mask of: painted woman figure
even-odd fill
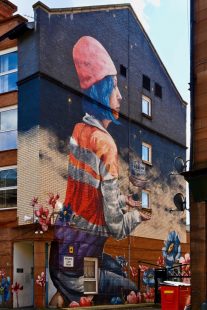
[[[119,126],[118,120],[120,108],[121,95],[117,85],[117,71],[109,55],[103,46],[94,37],[84,36],[79,39],[73,50],[73,57],[81,88],[85,91],[82,106],[85,113],[82,122],[75,125],[70,141],[70,146],[67,187],[64,205],[65,211],[71,210],[70,220],[62,222],[59,218],[56,223],[56,240],[52,242],[50,260],[50,272],[53,282],[59,293],[67,304],[73,301],[79,302],[80,297],[84,295],[84,257],[98,257],[100,271],[99,275],[98,296],[119,296],[122,290],[136,290],[135,284],[125,276],[119,264],[110,256],[103,252],[104,245],[108,237],[111,236],[118,240],[124,238],[130,234],[142,220],[148,220],[150,216],[143,214],[135,208],[130,211],[126,212],[126,206],[135,207],[141,203],[133,201],[130,197],[121,195],[118,184],[118,155],[116,145],[107,128],[112,121]],[[73,257],[73,263],[71,267],[64,265],[65,257]]]

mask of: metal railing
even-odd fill
[[[154,284],[155,292],[154,303],[160,303],[161,298],[160,295],[160,285],[165,281],[170,281],[181,282],[185,279],[189,279],[191,278],[190,271],[190,264],[177,264],[170,268],[162,267],[156,264],[150,262],[144,261],[138,261],[138,265],[143,264],[146,266],[152,267],[154,271]],[[140,291],[141,290],[143,286],[142,282],[143,278],[142,277],[144,272],[141,272],[141,270],[138,266],[138,291]]]

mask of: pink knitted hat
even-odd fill
[[[112,60],[105,48],[97,40],[92,37],[88,36],[82,36],[77,42],[74,46],[73,51],[73,58],[79,79],[81,88],[86,89],[90,87],[95,83],[101,80],[105,77],[109,75],[116,75],[117,73],[116,69]]]

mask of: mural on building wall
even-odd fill
[[[155,299],[158,304],[160,301],[160,293],[158,287],[156,287],[156,281],[158,285],[158,283],[167,280],[184,282],[186,284],[190,284],[191,275],[190,266],[190,256],[188,252],[181,258],[181,246],[178,234],[174,231],[170,231],[167,236],[166,240],[164,242],[164,247],[160,250],[162,251],[162,255],[158,257],[157,261],[147,263],[147,262],[139,265],[139,278],[136,280],[138,281],[140,290],[136,296],[143,302],[154,302]],[[135,293],[129,295],[134,297],[133,299],[135,302]]]
[[[71,302],[80,302],[88,283],[84,279],[84,257],[98,258],[100,269],[97,299],[104,300],[122,296],[124,292],[137,291],[135,283],[128,278],[124,272],[122,263],[104,252],[104,244],[109,236],[119,239],[125,238],[143,221],[150,220],[151,214],[142,210],[140,201],[134,200],[130,195],[121,193],[118,185],[119,169],[117,147],[113,138],[106,129],[111,122],[119,126],[119,113],[122,96],[118,87],[117,72],[113,62],[105,48],[93,37],[85,36],[80,38],[73,48],[73,57],[81,87],[84,92],[82,107],[85,114],[82,121],[75,125],[70,141],[67,187],[63,214],[57,218],[55,225],[55,241],[52,242],[50,254],[50,276],[57,290],[56,296],[52,298],[51,305],[56,305],[58,298],[62,297],[62,303],[67,305]],[[88,291],[94,292],[93,284]]]
[[[106,242],[109,236],[118,239],[126,238],[130,235],[151,238],[162,239],[169,230],[175,229],[184,240],[185,236],[185,214],[172,214],[168,211],[172,205],[173,193],[183,190],[182,181],[168,176],[170,159],[166,160],[168,156],[174,158],[174,152],[180,152],[180,148],[157,136],[155,137],[137,123],[133,123],[119,114],[123,100],[123,87],[118,89],[119,81],[114,63],[105,48],[95,38],[83,36],[79,39],[73,48],[73,57],[82,92],[71,90],[46,80],[42,79],[42,113],[40,127],[32,127],[19,134],[19,169],[23,181],[19,183],[19,206],[31,199],[31,194],[39,197],[33,200],[34,214],[39,221],[41,233],[47,231],[52,219],[49,211],[38,201],[44,201],[46,193],[52,191],[61,195],[51,196],[48,202],[52,209],[56,208],[52,201],[60,197],[64,202],[55,224],[55,239],[52,243],[50,254],[50,274],[54,287],[50,281],[49,294],[50,305],[57,306],[97,304],[105,302],[113,304],[153,300],[154,292],[151,286],[152,270],[143,273],[146,289],[143,293],[137,292],[137,257],[142,257],[139,252],[128,258],[128,247],[121,249],[120,244],[108,254]],[[144,136],[156,142],[153,152],[154,160],[152,165],[143,165],[140,148]],[[97,290],[94,280],[85,280],[88,274],[84,269],[84,257],[96,258],[100,271]],[[142,210],[140,201],[143,189],[150,193],[150,201],[149,205],[152,209],[152,216]],[[162,154],[154,156],[156,148],[162,150]],[[115,257],[116,254],[123,255],[122,260]],[[69,165],[67,160],[69,138]],[[28,178],[33,186],[25,184]],[[21,209],[22,215],[22,219],[26,209]],[[25,162],[32,168],[26,169]],[[89,296],[83,294],[90,290]],[[123,260],[129,260],[124,265]],[[22,203],[20,195],[24,198]],[[28,154],[28,149],[33,150]],[[166,259],[171,255],[167,254]],[[39,170],[40,174],[35,173]]]
[[[174,263],[179,260],[181,254],[181,250],[180,241],[178,234],[174,231],[171,231],[168,235],[167,240],[163,243],[166,245],[162,248],[162,252],[165,263],[166,268],[169,268],[173,267]]]
[[[43,76],[39,79],[34,77],[19,86],[20,95],[19,115],[22,115],[18,125],[20,130],[19,138],[18,159],[18,205],[24,205],[24,208],[18,208],[19,223],[24,224],[24,215],[30,212],[28,204],[32,196],[38,196],[41,202],[49,191],[60,193],[61,201],[65,196],[65,188],[67,184],[67,166],[68,142],[76,124],[82,122],[84,101],[91,101],[91,106],[95,106],[108,114],[108,107],[100,103],[99,97],[101,88],[111,83],[109,79],[103,79],[89,88],[80,87],[79,76],[76,71],[79,65],[73,62],[72,51],[78,39],[87,33],[101,42],[115,63],[112,74],[117,71],[118,83],[122,99],[120,103],[121,112],[118,119],[114,118],[106,129],[113,139],[118,150],[119,169],[118,178],[119,189],[123,193],[129,193],[134,200],[143,200],[142,194],[149,195],[148,203],[153,212],[151,220],[136,226],[132,233],[133,236],[157,239],[163,239],[169,230],[175,230],[179,233],[181,242],[186,242],[185,225],[185,211],[181,214],[168,212],[173,206],[173,197],[178,191],[184,193],[185,185],[182,178],[176,175],[170,176],[175,156],[185,156],[185,149],[181,146],[167,138],[167,133],[156,126],[169,118],[170,110],[173,114],[172,120],[178,120],[183,108],[180,108],[181,103],[175,92],[169,105],[169,99],[172,95],[172,90],[167,77],[163,71],[153,50],[142,48],[140,42],[145,42],[145,37],[135,19],[128,30],[128,17],[133,18],[124,10],[107,11],[67,14],[53,14],[52,18],[43,10],[38,9],[36,14],[40,14],[41,34],[44,38],[41,42],[40,48],[41,56],[41,70],[47,74],[49,79]],[[156,98],[152,89],[149,94],[153,103],[153,118],[149,120],[141,115],[142,76],[148,72],[153,84],[158,79],[163,86],[163,100]],[[152,164],[142,164],[142,144],[143,140],[152,146]],[[21,66],[22,79],[30,74],[26,68]],[[120,73],[120,64],[126,67],[126,77]],[[39,216],[45,221],[44,217],[48,218],[48,214],[43,214],[44,210],[40,210]],[[173,122],[166,122],[164,128],[173,128]],[[99,27],[95,27],[99,18],[105,22]],[[23,52],[19,55],[27,55],[27,47],[22,45]],[[109,37],[106,35],[109,25],[113,25]],[[127,25],[123,32],[119,30],[121,25]],[[136,30],[136,36],[134,32],[128,36],[130,29]],[[101,72],[99,68],[95,68],[96,76]],[[87,68],[88,55],[83,55],[86,57],[85,66]],[[105,71],[111,65],[107,61]],[[30,169],[26,169],[26,161]],[[64,26],[65,31],[63,36],[62,30]],[[83,105],[81,98],[84,93]],[[53,40],[48,40],[52,34]],[[143,165],[146,171],[141,171]],[[94,97],[90,99],[90,92]],[[156,133],[160,131],[161,135]]]
[[[11,279],[9,275],[7,273],[5,269],[0,269],[0,307],[8,306],[8,305],[11,300],[11,292],[16,300],[16,304],[19,309],[19,292],[23,290],[23,286],[20,283],[16,282],[15,283],[11,285]]]
[[[138,47],[144,38],[140,35],[127,37],[127,30],[120,35],[120,24],[124,25],[122,18],[117,10],[115,19],[113,11],[96,13],[90,12],[90,21],[84,19],[88,14],[47,14],[45,10],[38,12],[41,22],[40,33],[42,39],[39,52],[41,53],[41,71],[48,75],[34,76],[19,85],[20,96],[19,113],[18,184],[18,206],[25,206],[18,209],[19,222],[24,225],[24,214],[33,216],[40,224],[37,231],[44,235],[55,218],[50,215],[56,211],[55,203],[59,199],[64,202],[55,222],[55,238],[50,247],[50,277],[46,277],[50,306],[72,306],[108,303],[116,304],[126,302],[132,303],[154,300],[154,289],[153,268],[143,271],[143,291],[138,291],[138,260],[145,258],[137,237],[141,237],[164,240],[169,231],[176,231],[181,241],[185,243],[185,211],[181,214],[168,212],[173,206],[173,196],[178,192],[184,192],[184,184],[178,176],[170,176],[175,156],[185,153],[184,148],[167,138],[154,124],[160,121],[158,113],[165,104],[162,116],[169,113],[166,97],[171,93],[171,88],[153,52],[145,49],[143,54]],[[141,117],[142,74],[160,69],[159,79],[166,88],[161,101],[154,97],[154,91],[150,92],[155,109],[152,121]],[[142,161],[142,141],[152,145],[152,163],[147,164]],[[175,249],[166,245],[166,256],[160,258],[165,265],[171,257],[175,258]],[[151,208],[152,214],[143,211],[140,201],[146,193],[150,193],[146,205]],[[102,14],[108,18],[98,30],[93,25]],[[49,209],[43,205],[48,192],[59,193],[55,196],[51,194],[47,203]],[[146,255],[149,260],[156,261],[155,252],[149,251]],[[120,64],[126,65],[126,77],[118,71]],[[113,27],[109,37],[103,35],[112,23]],[[176,105],[180,103],[175,95],[175,116],[180,113]],[[19,56],[28,54],[26,44]],[[28,202],[32,196],[39,197],[32,200],[33,212]],[[140,63],[139,56],[145,55],[146,63]],[[129,118],[131,111],[137,112],[133,119]],[[22,77],[31,75],[26,69]],[[83,261],[86,256],[95,260]],[[146,238],[146,249],[151,248]],[[99,270],[97,275],[94,268],[97,264]],[[48,41],[50,32],[54,39]],[[139,96],[139,101],[135,99],[135,93]],[[150,81],[155,82],[153,73]],[[139,27],[136,22],[132,28]],[[95,286],[98,278],[98,288]],[[86,33],[93,36],[84,36]],[[65,32],[61,33],[64,26]]]
[[[5,269],[0,269],[0,305],[5,305],[10,299],[10,290],[11,282],[10,278],[6,273]]]
[[[16,282],[14,282],[16,283],[12,285],[12,292],[16,299],[16,305],[18,309],[20,305],[19,302],[19,295],[20,291],[24,290],[23,289],[23,287],[20,283]]]

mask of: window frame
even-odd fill
[[[4,112],[12,110],[16,110],[17,112],[17,124],[16,129],[11,129],[1,130],[1,126],[0,129],[0,135],[6,135],[7,142],[9,142],[9,144],[0,144],[0,152],[5,151],[13,150],[17,150],[18,148],[18,140],[17,136],[18,132],[18,106],[16,105],[11,105],[13,106],[4,107],[0,108],[0,114]],[[0,117],[1,118],[1,114]],[[1,123],[1,120],[0,121]]]
[[[142,102],[142,112],[143,116],[148,117],[146,118],[152,119],[152,99],[144,94],[143,93],[141,98],[142,100],[141,104]],[[143,111],[143,101],[144,99],[147,103],[148,101],[148,108],[149,112],[148,114]]]
[[[8,166],[0,167],[0,171],[9,170],[17,169],[17,165],[11,165],[13,166]],[[15,189],[17,190],[17,185],[15,186],[0,187],[0,191],[3,191]],[[12,210],[17,209],[17,206],[15,207],[1,208],[0,206],[0,211],[3,210]]]
[[[17,47],[13,47],[11,48],[10,48],[0,51],[0,56],[1,56],[15,52],[18,52],[18,48]],[[18,62],[16,68],[17,69],[7,70],[9,71],[0,72],[0,79],[3,76],[18,72]],[[0,95],[3,94],[13,91],[17,91],[17,88],[15,89],[10,90],[6,91],[2,91],[2,93],[0,88]]]
[[[0,114],[3,112],[9,111],[11,110],[15,110],[16,108],[18,114],[18,106],[16,105],[11,105],[13,106],[4,107],[0,108]],[[1,122],[0,124],[0,133],[5,132],[13,131],[17,131],[18,129],[18,125],[17,123],[17,128],[15,129],[1,130]],[[18,117],[17,118],[18,120]]]
[[[96,287],[96,291],[89,292],[85,292],[85,288],[84,290],[84,294],[98,294],[98,258],[94,257],[84,257],[84,262],[86,261],[90,261],[95,262],[95,278],[86,278],[84,275],[84,285],[86,281],[87,282],[95,282],[96,286],[94,287]]]
[[[142,162],[149,165],[152,165],[152,145],[143,141],[142,144]],[[144,147],[148,148],[149,152],[148,160],[144,159],[143,158],[143,147]]]
[[[146,190],[142,190],[141,192],[141,196],[142,198],[142,194],[144,193],[147,194],[148,200],[148,202],[147,207],[143,207],[143,197],[142,199],[141,197],[142,204],[142,208],[147,209],[151,209],[150,206],[150,192]]]

